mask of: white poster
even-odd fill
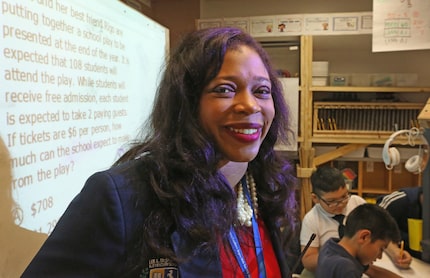
[[[288,151],[297,151],[298,147],[298,141],[299,131],[298,127],[299,123],[299,78],[279,78],[280,81],[283,87],[283,95],[286,102],[290,110],[290,128],[292,132],[289,138],[289,145],[282,145],[278,144],[276,147],[277,150]]]
[[[92,0],[55,1],[3,0],[0,21],[2,29],[0,64],[0,138],[7,149],[1,151],[2,156],[10,156],[9,166],[1,166],[13,176],[9,184],[2,187],[9,186],[15,203],[13,210],[15,224],[23,228],[41,233],[49,234],[71,200],[81,189],[89,175],[110,166],[125,150],[127,142],[135,137],[151,108],[160,73],[168,47],[167,29],[118,1]]]
[[[392,51],[410,50],[423,49],[430,49],[430,0],[373,0],[373,52]]]

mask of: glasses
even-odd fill
[[[314,194],[330,208],[336,207],[340,205],[342,205],[348,202],[350,198],[351,194],[349,192],[346,196],[339,200],[336,200],[328,201],[322,198],[321,196],[314,192]]]

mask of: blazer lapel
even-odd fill
[[[196,277],[201,278],[201,277],[216,278],[222,277],[222,270],[221,263],[219,259],[218,250],[213,251],[209,252],[201,252],[192,256],[192,241],[181,237],[176,230],[171,236],[171,240],[175,253],[180,257],[188,257],[189,259],[185,261],[180,263],[178,267],[180,273],[180,277],[192,278]]]
[[[202,277],[209,278],[217,278],[222,277],[222,268],[218,250],[209,252],[201,252],[191,257],[193,244],[189,243],[193,241],[182,238],[176,230],[171,236],[171,240],[175,253],[181,257],[188,257],[189,259],[184,262],[181,262],[178,267],[180,273],[180,277],[193,278],[198,278]],[[272,223],[268,222],[266,225],[269,231],[271,240],[275,254],[277,258],[281,273],[281,277],[286,278],[291,277],[290,269],[287,263],[284,250],[283,250],[278,230]]]
[[[285,254],[286,254],[285,250],[283,250],[281,240],[279,236],[280,232],[278,228],[274,227],[276,226],[269,222],[266,222],[266,227],[267,227],[269,231],[272,244],[275,254],[277,258],[281,273],[281,277],[286,278],[290,278],[292,274],[287,262]]]

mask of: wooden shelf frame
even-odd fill
[[[314,94],[323,93],[389,93],[399,93],[406,94],[410,93],[419,94],[430,95],[430,87],[376,87],[368,86],[364,87],[344,86],[312,86],[312,65],[314,48],[313,43],[313,36],[308,35],[300,36],[300,116],[299,153],[298,176],[301,180],[301,217],[312,208],[310,175],[317,166],[337,158],[360,147],[376,144],[382,146],[392,133],[391,131],[367,132],[352,132],[355,134],[349,135],[342,132],[337,133],[332,131],[327,133],[321,132],[314,134],[313,122],[314,118]],[[358,188],[353,191],[362,197],[365,194],[384,194],[389,193],[393,189],[392,185],[393,173],[388,171],[387,176],[387,186],[383,189],[366,187],[363,183],[364,162],[372,161],[363,157],[363,160],[357,159],[358,167]],[[315,150],[312,145],[316,143],[338,144],[342,146],[336,150],[317,157],[315,157]]]
[[[383,87],[369,86],[365,87],[345,86],[312,86],[308,89],[313,92],[338,92],[342,93],[347,92],[355,92],[359,93],[361,92],[366,93],[370,92],[393,93],[425,93],[430,94],[430,87]]]

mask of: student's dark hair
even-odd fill
[[[312,173],[311,177],[312,191],[319,195],[325,193],[336,191],[345,186],[345,180],[342,173],[339,169],[329,166],[323,166],[318,168]]]
[[[283,227],[286,235],[292,235],[297,218],[296,189],[292,165],[284,155],[274,151],[274,145],[278,142],[288,143],[289,130],[289,110],[283,99],[281,85],[265,51],[248,33],[236,28],[210,28],[193,32],[187,35],[173,52],[168,61],[158,88],[152,112],[146,125],[143,129],[144,135],[116,164],[137,159],[141,162],[141,169],[136,175],[136,185],[141,195],[137,198],[136,203],[151,202],[151,212],[141,211],[145,218],[142,230],[140,250],[143,264],[148,258],[142,256],[149,250],[156,250],[158,254],[177,260],[170,245],[170,236],[173,231],[177,231],[194,245],[191,250],[202,249],[215,250],[220,238],[225,238],[230,227],[236,220],[236,194],[217,170],[221,155],[210,135],[206,134],[199,121],[200,101],[204,87],[219,73],[226,51],[237,50],[242,46],[247,46],[256,51],[262,60],[269,74],[275,111],[273,122],[256,158],[249,165],[249,170],[254,177],[257,186],[260,217],[276,224],[278,228]],[[144,184],[149,184],[154,198],[147,198]]]
[[[383,208],[375,204],[362,204],[351,211],[347,218],[345,226],[344,235],[350,238],[352,238],[356,232],[360,230],[367,229],[371,231],[371,236],[372,242],[379,240],[385,240],[397,242],[400,240],[400,233],[396,222],[392,216]]]

